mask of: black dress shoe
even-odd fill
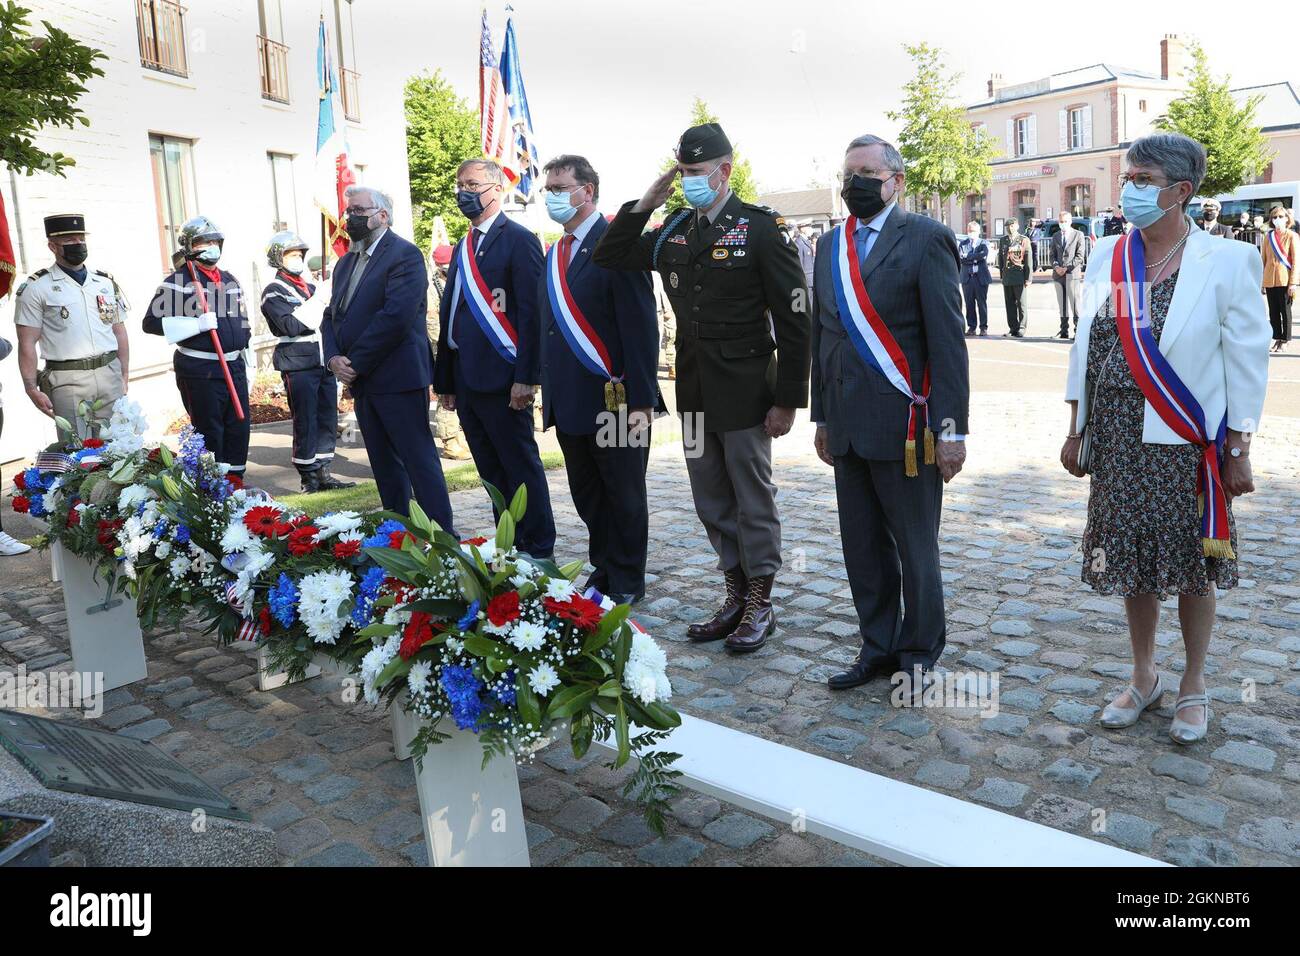
[[[876,678],[892,675],[897,669],[895,663],[886,659],[876,658],[867,661],[858,660],[844,672],[830,676],[827,682],[829,687],[834,690],[840,690],[854,688],[865,684]]]
[[[617,605],[625,604],[632,605],[636,605],[644,598],[644,594],[636,595],[635,594],[611,592],[605,595]]]

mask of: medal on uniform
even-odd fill
[[[615,412],[626,403],[626,390],[621,377],[614,374],[608,348],[580,309],[567,283],[567,267],[561,263],[559,252],[561,244],[556,242],[548,253],[546,269],[546,289],[553,316],[568,346],[581,365],[592,374],[606,380],[604,384],[605,407],[608,411]]]
[[[729,254],[729,250],[725,248],[714,248],[712,251],[712,258],[716,260],[722,260],[727,258]]]
[[[110,305],[106,296],[100,293],[97,297],[97,302],[100,320],[107,324],[111,324],[116,316],[114,307]]]

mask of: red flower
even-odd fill
[[[341,559],[345,559],[357,556],[360,552],[361,544],[361,540],[338,540],[333,547],[333,554],[335,558]]]
[[[545,610],[562,620],[569,621],[581,630],[588,631],[594,630],[604,615],[603,609],[593,601],[575,594],[563,602],[544,597],[543,603]]]
[[[384,583],[384,587],[388,589],[392,594],[394,598],[394,606],[400,606],[405,603],[410,593],[413,589],[404,583],[397,579],[392,577],[387,577]]]
[[[486,613],[489,620],[493,625],[501,626],[520,618],[520,598],[517,591],[509,591],[492,598],[488,604]]]
[[[22,513],[28,513],[30,508],[30,498],[23,496],[15,496],[12,500],[12,505],[15,512]]]
[[[259,625],[261,632],[264,636],[270,634],[272,627],[272,617],[270,611],[269,606],[263,606],[259,613]]]
[[[104,447],[105,443],[101,438],[87,438],[82,441],[82,447],[91,449]]]
[[[124,524],[122,518],[110,521],[101,519],[97,526],[97,541],[100,546],[110,553],[115,550],[118,545],[116,533]]]
[[[80,524],[81,515],[77,508],[78,501],[74,500],[69,510],[65,526],[70,528]]]
[[[13,480],[16,488],[20,490],[26,490],[26,485],[25,472],[19,470],[14,476]]]
[[[484,544],[488,541],[488,537],[483,536],[462,540],[460,544],[479,546]]]
[[[416,611],[412,613],[411,619],[406,625],[403,632],[403,638],[399,647],[399,655],[402,659],[407,660],[414,656],[423,645],[434,636],[429,613]]]
[[[402,530],[390,532],[388,547],[392,549],[401,549],[405,540],[409,539],[414,542],[414,536],[408,531]]]
[[[318,528],[309,524],[297,526],[287,537],[287,547],[290,554],[296,556],[304,556],[311,553],[317,546],[316,536],[319,532]]]
[[[244,488],[244,479],[239,473],[228,473],[225,477],[234,490],[239,490]]]
[[[268,506],[259,506],[249,509],[243,519],[245,526],[251,533],[264,537],[277,537],[287,533],[291,530],[291,525],[280,520],[283,514],[279,509]]]
[[[311,516],[305,513],[293,519],[288,523],[295,529],[311,523]]]
[[[161,456],[161,446],[151,448],[147,454],[147,460],[151,462],[158,461]]]

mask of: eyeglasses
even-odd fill
[[[571,195],[574,192],[582,188],[584,184],[577,184],[573,185],[559,185],[551,187],[546,187],[543,191],[553,196]]]
[[[457,182],[457,188],[463,190],[468,190],[477,192],[485,188],[497,184],[492,182],[482,183],[475,181]]]
[[[861,176],[865,178],[874,178],[884,180],[900,175],[901,171],[884,169],[879,170],[871,169],[861,169],[849,171],[841,171],[836,174],[837,181],[841,186],[848,182],[855,175]]]
[[[1131,183],[1140,189],[1144,189],[1150,186],[1154,185],[1161,189],[1168,187],[1172,183],[1161,183],[1154,180],[1149,174],[1143,173],[1132,175],[1126,173],[1119,175],[1118,184],[1121,190],[1126,184]]]
[[[351,206],[344,210],[345,215],[363,215],[370,214],[377,210],[380,207],[374,206],[367,207]]]

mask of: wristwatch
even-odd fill
[[[1232,458],[1240,458],[1247,457],[1240,446],[1234,446],[1229,449],[1229,453]]]

